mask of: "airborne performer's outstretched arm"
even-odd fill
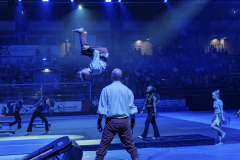
[[[89,57],[93,60],[92,61],[89,66],[90,67],[87,67],[78,72],[79,77],[82,81],[88,79],[92,76],[97,74],[101,74],[106,68],[106,64],[107,60],[109,54],[107,49],[103,47],[95,46],[88,46],[87,41],[87,32],[82,28],[78,28],[80,29],[76,29],[72,31],[75,32],[79,33],[81,49],[81,54]]]

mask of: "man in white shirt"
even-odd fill
[[[131,90],[121,83],[122,73],[121,69],[113,69],[111,78],[113,83],[109,85],[102,90],[99,102],[98,109],[98,113],[99,115],[98,120],[98,124],[97,128],[99,132],[103,132],[101,140],[100,145],[96,152],[96,160],[103,160],[106,153],[114,136],[118,133],[119,137],[127,152],[131,154],[132,160],[138,160],[138,153],[134,143],[132,134],[131,129],[133,129],[135,125],[135,115],[137,112],[137,108],[134,104],[134,96]],[[104,115],[106,116],[106,124],[103,130],[101,122]],[[128,117],[131,116],[131,125],[130,125]]]
[[[72,31],[75,32],[79,33],[81,49],[81,54],[89,57],[93,60],[92,61],[89,66],[90,67],[87,67],[78,72],[79,77],[82,81],[88,79],[92,76],[97,74],[101,74],[106,68],[106,65],[107,59],[109,55],[108,51],[106,48],[98,46],[88,46],[87,43],[87,32],[82,28],[78,28],[80,29],[76,29]]]

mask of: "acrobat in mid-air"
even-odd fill
[[[89,46],[87,43],[87,32],[82,28],[78,28],[80,29],[76,29],[72,31],[75,32],[79,33],[81,49],[81,54],[89,57],[93,60],[92,61],[89,66],[90,67],[87,67],[78,72],[79,78],[83,81],[90,78],[91,76],[95,75],[100,74],[106,69],[106,65],[107,59],[109,55],[108,51],[106,48],[98,46]]]

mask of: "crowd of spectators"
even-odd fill
[[[204,88],[214,86],[218,86],[220,89],[224,87],[230,89],[234,92],[238,92],[240,87],[239,79],[231,74],[231,70],[237,67],[235,59],[228,58],[226,51],[222,50],[217,51],[214,47],[210,49],[208,53],[201,51],[197,52],[191,47],[173,46],[160,49],[162,50],[157,53],[159,54],[147,55],[141,52],[141,50],[132,48],[120,48],[116,49],[117,53],[115,54],[110,54],[107,64],[107,70],[98,76],[94,76],[89,80],[92,84],[93,89],[101,89],[105,86],[111,83],[110,75],[112,70],[115,68],[120,68],[123,72],[123,77],[122,82],[128,86],[134,93],[135,97],[143,97],[145,93],[146,87],[150,84],[154,84],[158,90],[176,90],[177,87],[179,90],[197,87],[202,87]],[[69,61],[65,59],[65,65],[68,71],[68,79],[71,81],[77,81],[76,73],[84,67],[87,67],[91,61],[88,57],[75,54],[74,57],[68,56]]]
[[[169,91],[178,89],[181,90],[185,90],[189,88],[199,87],[206,88],[211,88],[211,86],[217,86],[222,89],[223,88],[230,89],[234,92],[238,92],[240,87],[239,79],[235,76],[231,74],[231,70],[237,67],[235,59],[228,58],[226,51],[222,50],[218,51],[213,47],[208,53],[200,52],[195,52],[193,48],[189,47],[173,46],[170,48],[163,48],[158,54],[150,55],[140,54],[133,49],[126,49],[126,51],[120,51],[119,54],[111,55],[108,61],[107,71],[102,75],[91,79],[93,86],[101,88],[110,83],[110,79],[109,76],[113,68],[121,68],[123,71],[123,77],[122,82],[132,89],[136,97],[143,97],[145,93],[146,87],[150,84],[154,84],[159,91],[164,89]]]
[[[94,76],[89,80],[92,85],[92,89],[100,90],[107,85],[111,83],[111,77],[110,79],[111,71],[115,68],[120,68],[123,72],[122,82],[128,86],[134,93],[135,97],[144,97],[146,88],[150,84],[154,84],[158,91],[165,91],[178,90],[176,89],[183,90],[196,87],[208,88],[212,86],[219,86],[219,88],[226,88],[234,92],[240,92],[240,81],[237,76],[231,73],[232,69],[237,68],[236,60],[229,57],[226,51],[222,50],[218,50],[212,47],[207,54],[203,51],[196,52],[192,47],[172,46],[170,47],[163,48],[152,55],[147,55],[142,52],[140,48],[126,48],[120,47],[116,49],[116,53],[111,53],[108,59],[106,71],[100,75]],[[2,60],[0,66],[1,73],[0,74],[0,84],[12,84],[33,83],[34,64],[30,58],[25,59],[19,58],[15,58],[15,61],[6,60]],[[65,81],[61,81],[62,83],[67,82],[78,82],[79,80],[76,73],[83,68],[88,66],[91,61],[91,59],[76,52],[75,54],[67,54],[57,63],[61,69],[61,75],[64,76],[63,71],[65,69]]]
[[[32,83],[33,80],[34,66],[33,66],[31,57],[27,57],[29,58],[6,58],[2,58],[0,62],[0,84],[17,84]]]

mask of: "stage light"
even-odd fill
[[[48,2],[50,0],[41,0],[44,2]]]
[[[74,2],[74,0],[71,0],[71,2]]]
[[[80,4],[78,8],[81,9],[82,9],[82,6]]]
[[[105,0],[105,2],[111,2],[111,0]]]
[[[167,1],[168,0],[164,0],[165,4]]]
[[[43,58],[43,61],[46,61],[46,58]]]
[[[20,2],[21,2],[21,0],[17,0]]]
[[[118,2],[121,2],[121,0],[118,0]]]

